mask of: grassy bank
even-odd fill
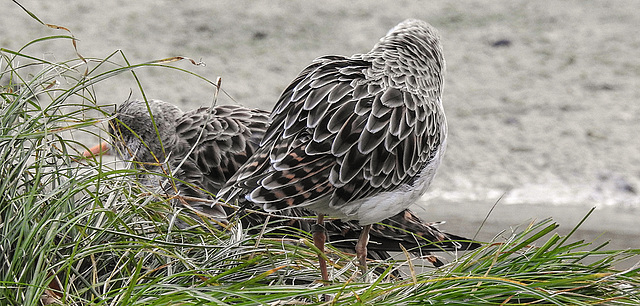
[[[58,28],[58,35],[38,38],[18,50],[0,49],[0,121],[0,305],[60,304],[65,305],[106,304],[130,305],[203,304],[321,304],[325,295],[331,296],[335,304],[496,304],[536,304],[579,305],[608,304],[635,305],[640,303],[640,266],[622,272],[614,267],[621,260],[640,261],[640,250],[601,251],[601,246],[553,234],[557,225],[550,220],[544,220],[500,239],[486,242],[482,248],[463,254],[450,254],[451,263],[441,268],[420,267],[422,261],[414,259],[372,263],[370,282],[363,282],[353,262],[354,255],[330,249],[333,283],[325,287],[318,283],[317,257],[307,232],[285,239],[265,239],[238,230],[203,226],[185,230],[173,225],[179,220],[193,222],[155,190],[138,185],[134,172],[106,159],[86,160],[79,156],[86,147],[79,140],[88,135],[105,136],[98,126],[112,115],[110,108],[103,106],[94,89],[107,79],[131,76],[144,97],[144,90],[135,73],[138,69],[174,69],[193,76],[194,72],[171,65],[182,58],[161,59],[132,65],[123,53],[115,52],[105,59],[78,55],[68,60],[52,61],[30,53],[29,46],[62,41],[71,49],[77,41],[66,31]],[[200,79],[213,85],[212,80]]]

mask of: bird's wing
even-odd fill
[[[333,207],[339,207],[351,201],[367,197],[382,191],[391,191],[406,183],[411,183],[421,169],[432,159],[444,138],[439,127],[444,121],[442,114],[428,107],[421,96],[400,88],[391,87],[385,79],[372,79],[367,73],[373,63],[362,59],[332,56],[317,59],[300,74],[282,94],[271,115],[271,123],[259,149],[228,183],[222,195],[247,194],[247,200],[262,205],[268,210],[279,210],[327,197]]]
[[[254,152],[263,136],[268,123],[268,112],[254,109],[249,109],[233,105],[224,105],[211,108],[202,108],[191,111],[178,118],[176,126],[176,133],[180,142],[180,152],[176,156],[185,156],[192,147],[193,149],[188,159],[202,172],[200,186],[213,193],[217,193],[222,186]]]
[[[370,242],[367,248],[392,252],[402,252],[401,244],[408,250],[414,253],[425,254],[429,252],[446,251],[455,251],[472,250],[477,248],[481,245],[466,238],[443,232],[435,226],[440,223],[436,222],[427,223],[423,221],[410,210],[407,210],[373,225],[370,231]],[[357,221],[349,221],[333,220],[325,222],[325,226],[334,245],[341,246],[348,246],[358,239],[361,229]],[[346,239],[346,241],[340,241],[340,239]]]

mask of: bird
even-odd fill
[[[446,151],[447,126],[442,100],[445,66],[442,47],[437,30],[425,21],[408,18],[394,27],[366,53],[349,56],[330,55],[317,58],[299,73],[281,94],[271,112],[269,125],[258,149],[217,194],[220,201],[236,201],[261,208],[268,212],[287,212],[294,208],[304,208],[317,213],[317,225],[313,232],[314,244],[323,251],[327,235],[323,227],[325,215],[347,221],[356,220],[362,228],[355,249],[359,267],[366,273],[367,246],[372,225],[403,212],[426,192]],[[324,257],[319,254],[319,263],[323,281],[328,281],[328,274]]]
[[[204,107],[185,112],[173,104],[160,100],[127,100],[118,107],[108,125],[110,139],[120,158],[140,167],[146,174],[139,180],[148,185],[159,184],[159,180],[165,177],[175,177],[174,185],[165,186],[165,191],[175,191],[184,198],[191,198],[186,202],[193,208],[217,220],[226,221],[226,213],[220,205],[211,205],[205,201],[201,202],[194,199],[210,199],[207,192],[217,192],[222,186],[253,153],[263,136],[267,126],[268,112],[257,109],[250,109],[235,105],[219,105],[210,108]],[[104,151],[109,147],[103,143],[88,150],[82,155],[89,156]]]
[[[258,109],[251,109],[235,105],[215,106],[211,108],[201,108],[184,112],[173,104],[160,100],[152,99],[147,101],[129,100],[120,105],[109,121],[110,142],[121,159],[130,161],[148,172],[163,174],[169,169],[175,169],[183,163],[174,175],[179,183],[175,185],[179,194],[207,198],[202,189],[214,195],[240,167],[258,148],[268,126],[268,112]],[[429,259],[436,267],[444,264],[438,257],[428,255],[432,252],[472,250],[481,245],[466,238],[441,231],[438,226],[440,222],[425,222],[408,209],[386,220],[371,230],[372,247],[367,254],[370,258],[383,260],[391,257],[390,252],[402,252],[404,248],[417,255]],[[326,222],[328,240],[336,247],[347,250],[355,250],[355,243],[361,229],[357,221],[332,220]],[[243,213],[239,218],[245,228],[258,231],[268,222],[272,229],[283,225],[309,232],[312,226],[311,221],[292,220],[286,216],[279,218],[259,213]],[[227,207],[221,208],[216,206],[209,208],[205,205],[196,205],[195,209],[224,222],[236,212]],[[104,153],[110,146],[105,142],[85,152],[86,156]],[[287,214],[302,217],[314,216],[313,212],[303,208],[294,208]],[[286,230],[266,233],[275,236],[286,235]],[[158,182],[143,175],[143,182],[150,184]]]

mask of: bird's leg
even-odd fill
[[[366,261],[367,257],[367,247],[369,239],[369,232],[371,228],[371,224],[364,226],[361,233],[355,248],[360,267],[364,275],[366,273],[367,265]]]
[[[323,214],[319,214],[317,219],[317,223],[313,226],[312,231],[312,235],[315,246],[324,254],[324,249],[326,238],[326,231],[323,225],[324,216]],[[319,253],[318,258],[321,272],[323,281],[328,282],[329,280],[327,268],[327,264],[323,256]]]

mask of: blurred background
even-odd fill
[[[448,151],[430,192],[412,208],[427,221],[447,220],[443,230],[484,241],[549,216],[560,223],[559,233],[568,233],[592,207],[598,207],[574,237],[599,242],[610,240],[615,248],[640,248],[640,55],[640,34],[640,3],[634,0],[608,1],[459,1],[453,2],[395,1],[160,1],[156,0],[120,1],[24,1],[19,2],[44,22],[68,28],[77,39],[78,52],[88,58],[104,58],[113,54],[112,61],[122,63],[125,58],[132,64],[176,56],[186,56],[207,65],[195,66],[184,60],[174,65],[213,80],[221,76],[223,92],[217,103],[233,103],[270,110],[283,89],[315,57],[331,54],[349,55],[368,51],[392,26],[409,17],[423,19],[439,29],[447,63],[444,104],[449,124]],[[184,110],[213,104],[215,91],[213,85],[175,70],[145,68],[137,72],[146,96],[178,104]],[[11,1],[5,1],[0,12],[0,47],[16,50],[38,37],[69,34],[41,25]],[[99,104],[119,104],[130,97],[141,98],[140,91],[130,73],[101,83],[94,89]],[[53,60],[76,58],[69,40],[30,45],[24,52]]]

